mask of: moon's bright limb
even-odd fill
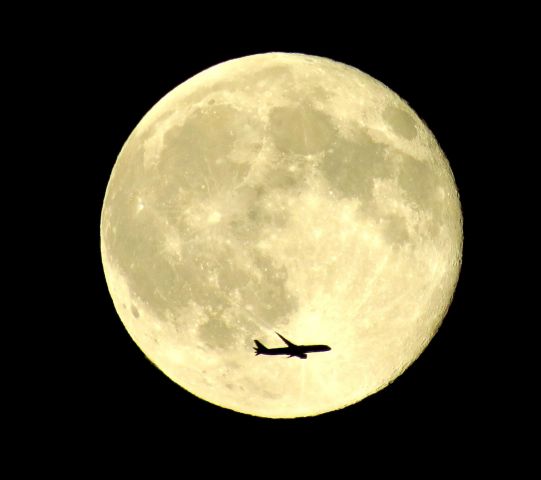
[[[186,81],[160,100],[144,117],[127,140],[117,160],[108,185],[101,218],[101,246],[104,269],[114,304],[129,334],[146,355],[172,380],[204,400],[241,412],[268,417],[311,416],[353,404],[387,385],[418,357],[437,330],[449,306],[459,274],[462,250],[462,216],[456,187],[449,165],[431,132],[405,102],[377,80],[349,66],[323,58],[294,54],[272,53],[236,59],[211,68]],[[275,329],[297,344],[330,344],[331,352],[310,354],[307,360],[254,356],[253,341],[258,339],[268,346],[278,346]]]

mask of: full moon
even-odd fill
[[[231,60],[201,72],[169,92],[142,118],[125,143],[114,166],[106,191],[101,218],[101,252],[106,279],[116,310],[133,341],[167,377],[196,396],[221,407],[256,416],[282,418],[316,415],[349,406],[387,386],[415,361],[437,331],[449,307],[459,275],[462,255],[462,214],[456,185],[449,165],[433,134],[404,100],[376,79],[350,66],[324,58],[299,54],[268,53]],[[333,350],[309,354],[307,359],[254,355],[255,338],[269,348],[285,346],[275,331],[297,344],[327,344]]]

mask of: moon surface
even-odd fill
[[[457,190],[449,164],[432,133],[405,101],[377,80],[352,67],[324,58],[299,54],[271,53],[244,57],[216,65],[185,81],[160,100],[134,129],[121,150],[108,183],[101,218],[101,252],[107,283],[116,309],[129,334],[147,357],[173,381],[198,397],[228,409],[262,417],[285,418],[315,415],[352,405],[388,385],[417,358],[437,331],[448,309],[458,279],[462,255],[462,214]],[[308,360],[253,355],[254,338],[271,348],[284,346],[274,330],[298,344],[328,344],[332,351],[308,354]]]

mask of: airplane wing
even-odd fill
[[[285,338],[277,332],[274,332],[290,347],[295,347],[298,345],[296,345]]]

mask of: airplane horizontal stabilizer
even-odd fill
[[[254,347],[255,353],[256,351],[256,356],[269,350],[261,343],[257,340],[254,340],[256,347]]]

